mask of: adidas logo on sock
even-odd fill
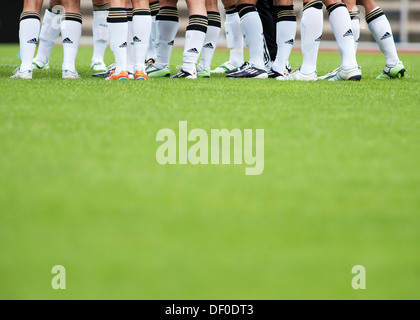
[[[380,40],[384,40],[391,37],[393,36],[388,32],[386,32],[381,38]]]
[[[213,45],[211,44],[213,43],[208,43],[203,46],[205,48],[214,49]]]
[[[127,48],[128,44],[127,46],[127,42],[124,42],[123,44],[118,47],[121,48]]]
[[[27,42],[27,43],[32,44],[37,44],[38,42],[36,38],[34,38],[28,41]]]
[[[315,42],[320,42],[322,39],[322,35],[316,39]]]
[[[191,48],[193,49],[189,49],[187,52],[199,54],[198,50],[195,48]]]
[[[63,44],[73,44],[73,41],[69,38],[68,37],[63,40]]]
[[[170,41],[167,45],[172,46],[174,45],[174,40]]]
[[[133,41],[138,43],[142,41],[136,36],[133,38]]]
[[[294,40],[292,39],[289,40],[284,43],[287,44],[293,45],[294,44]]]
[[[353,36],[353,33],[351,29],[349,29],[343,36],[343,37],[352,36]]]

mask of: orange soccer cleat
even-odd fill
[[[149,78],[145,72],[143,71],[136,71],[134,78],[134,80],[149,80]]]
[[[118,74],[114,73],[116,72],[111,73],[111,75],[110,76],[105,79],[109,81],[115,80],[113,81],[118,80],[127,81],[129,80],[129,76],[127,71],[122,71]]]

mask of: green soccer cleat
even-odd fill
[[[155,78],[170,77],[170,70],[169,66],[167,66],[161,69],[156,68],[154,65],[147,67],[146,71],[149,78]]]
[[[385,66],[384,70],[382,72],[377,78],[378,79],[400,79],[405,77],[406,70],[402,62],[400,61],[393,67],[389,67]]]
[[[103,71],[102,72],[107,70],[107,67],[103,61],[92,61],[91,64],[91,70],[94,71],[99,72]]]
[[[43,63],[43,62],[39,60],[33,59],[33,64],[32,62],[34,69],[43,70],[41,69],[48,70],[50,69],[49,62],[45,63]]]
[[[233,71],[237,69],[237,67],[228,62],[226,62],[224,63],[213,70],[212,69],[211,73],[220,74],[228,74]]]
[[[200,70],[197,73],[197,77],[200,78],[210,78],[211,74],[209,69],[204,69],[204,68]]]

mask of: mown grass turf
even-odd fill
[[[37,71],[32,82],[13,81],[8,78],[17,63],[18,46],[0,46],[0,298],[72,298],[201,299],[361,298],[420,298],[420,169],[419,56],[401,55],[410,76],[402,81],[375,81],[385,62],[380,54],[358,54],[358,61],[363,67],[364,79],[359,83],[283,83],[273,80],[229,80],[219,77],[194,81],[162,79],[147,82],[109,83],[90,77],[89,67],[91,48],[81,48],[77,67],[83,78],[79,81],[60,81],[61,48],[54,49],[51,72]],[[179,120],[187,120],[189,128],[265,129],[265,170],[261,176],[244,176],[245,165],[184,165],[162,166],[156,162],[156,132],[163,128],[177,129]],[[62,264],[67,269],[67,290],[56,291],[51,288],[51,267]],[[353,290],[351,268],[359,263],[367,269],[367,291]],[[319,59],[319,74],[339,66],[339,54],[321,53]],[[214,59],[214,66],[227,60],[228,51],[218,51]],[[181,64],[182,51],[175,50],[172,65]],[[291,60],[293,67],[299,66],[301,54],[293,53]],[[107,53],[108,62],[112,61],[111,53]]]

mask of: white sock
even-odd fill
[[[92,61],[96,61],[103,62],[104,58],[105,52],[107,48],[109,38],[108,31],[108,24],[107,22],[108,10],[93,10],[93,43],[94,41]]]
[[[155,65],[157,68],[161,69],[169,65],[172,49],[174,44],[174,40],[178,30],[178,12],[176,7],[161,7],[157,16],[156,17],[156,55],[157,57]]]
[[[263,29],[262,25],[261,20],[255,6],[250,4],[246,4],[237,6],[240,18],[241,29],[244,36],[245,42],[249,50],[250,58],[249,62],[257,68],[260,69],[264,69],[264,44]]]
[[[368,26],[379,47],[385,56],[386,60],[386,65],[389,67],[393,67],[400,61],[398,56],[391,27],[388,20],[380,8],[376,8],[366,15],[366,21],[368,22]]]
[[[339,49],[341,56],[341,68],[344,70],[348,70],[359,66],[358,65],[356,59],[355,44],[354,46],[355,41],[353,33],[351,21],[349,13],[345,5],[340,2],[327,7],[329,14],[329,18]]]
[[[199,67],[203,69],[210,69],[212,61],[217,44],[219,38],[221,27],[221,20],[219,12],[207,12],[208,20],[208,26],[204,42],[204,45],[202,50],[202,54],[200,62]]]
[[[230,50],[230,54],[229,63],[239,68],[244,63],[243,50],[243,37],[240,24],[240,18],[235,6],[231,8],[225,8],[226,12],[225,29],[227,45],[229,50]]]
[[[301,48],[303,56],[303,61],[302,65],[300,69],[303,74],[311,74],[316,71],[317,58],[319,49],[320,42],[322,37],[323,27],[323,20],[322,1],[314,1],[306,4],[303,11],[302,15],[301,24]]]
[[[40,30],[40,17],[39,13],[35,12],[25,12],[21,14],[20,23],[19,35],[20,43],[20,51],[21,59],[22,63],[20,67],[20,71],[32,71],[33,67],[32,63],[38,41],[39,34]]]
[[[132,16],[130,17],[129,15],[128,19],[127,40],[127,71],[131,73],[135,73],[135,49],[133,39],[133,25]]]
[[[40,33],[38,51],[35,59],[45,64],[49,62],[50,56],[57,39],[61,31],[61,26],[62,14],[57,14],[46,9],[43,20]]]
[[[152,19],[151,14],[149,9],[135,9],[133,15],[133,39],[135,51],[135,71],[144,71],[145,65],[145,61],[148,49],[151,31],[152,23]]]
[[[127,36],[128,32],[127,13],[125,8],[110,8],[108,18],[107,20],[108,24],[109,37],[110,41],[110,46],[113,53],[114,53],[116,66],[116,75],[123,71],[127,71]]]
[[[189,18],[189,23],[187,27],[185,39],[185,44],[183,56],[183,64],[182,69],[187,72],[194,73],[196,69],[197,62],[203,47],[207,29],[208,23],[208,19],[206,16],[198,15],[191,15]]]
[[[147,55],[147,59],[156,59],[157,55],[156,50],[156,17],[159,11],[160,6],[159,1],[155,1],[155,2],[150,3],[150,8],[152,20],[151,33],[149,41],[149,43]]]
[[[288,61],[294,44],[296,33],[297,26],[296,19],[296,14],[293,6],[282,6],[277,8],[277,16],[276,31],[277,48],[278,46],[276,58],[272,66],[273,70],[280,73],[284,73],[285,67]]]
[[[61,25],[61,31],[63,42],[63,46],[64,58],[62,68],[64,70],[68,70],[74,72],[76,72],[75,64],[78,52],[82,31],[82,17],[80,14],[72,13],[65,13]]]
[[[357,52],[360,35],[360,22],[359,11],[352,11],[348,12],[350,13],[352,28],[354,36],[355,44],[355,51]]]

